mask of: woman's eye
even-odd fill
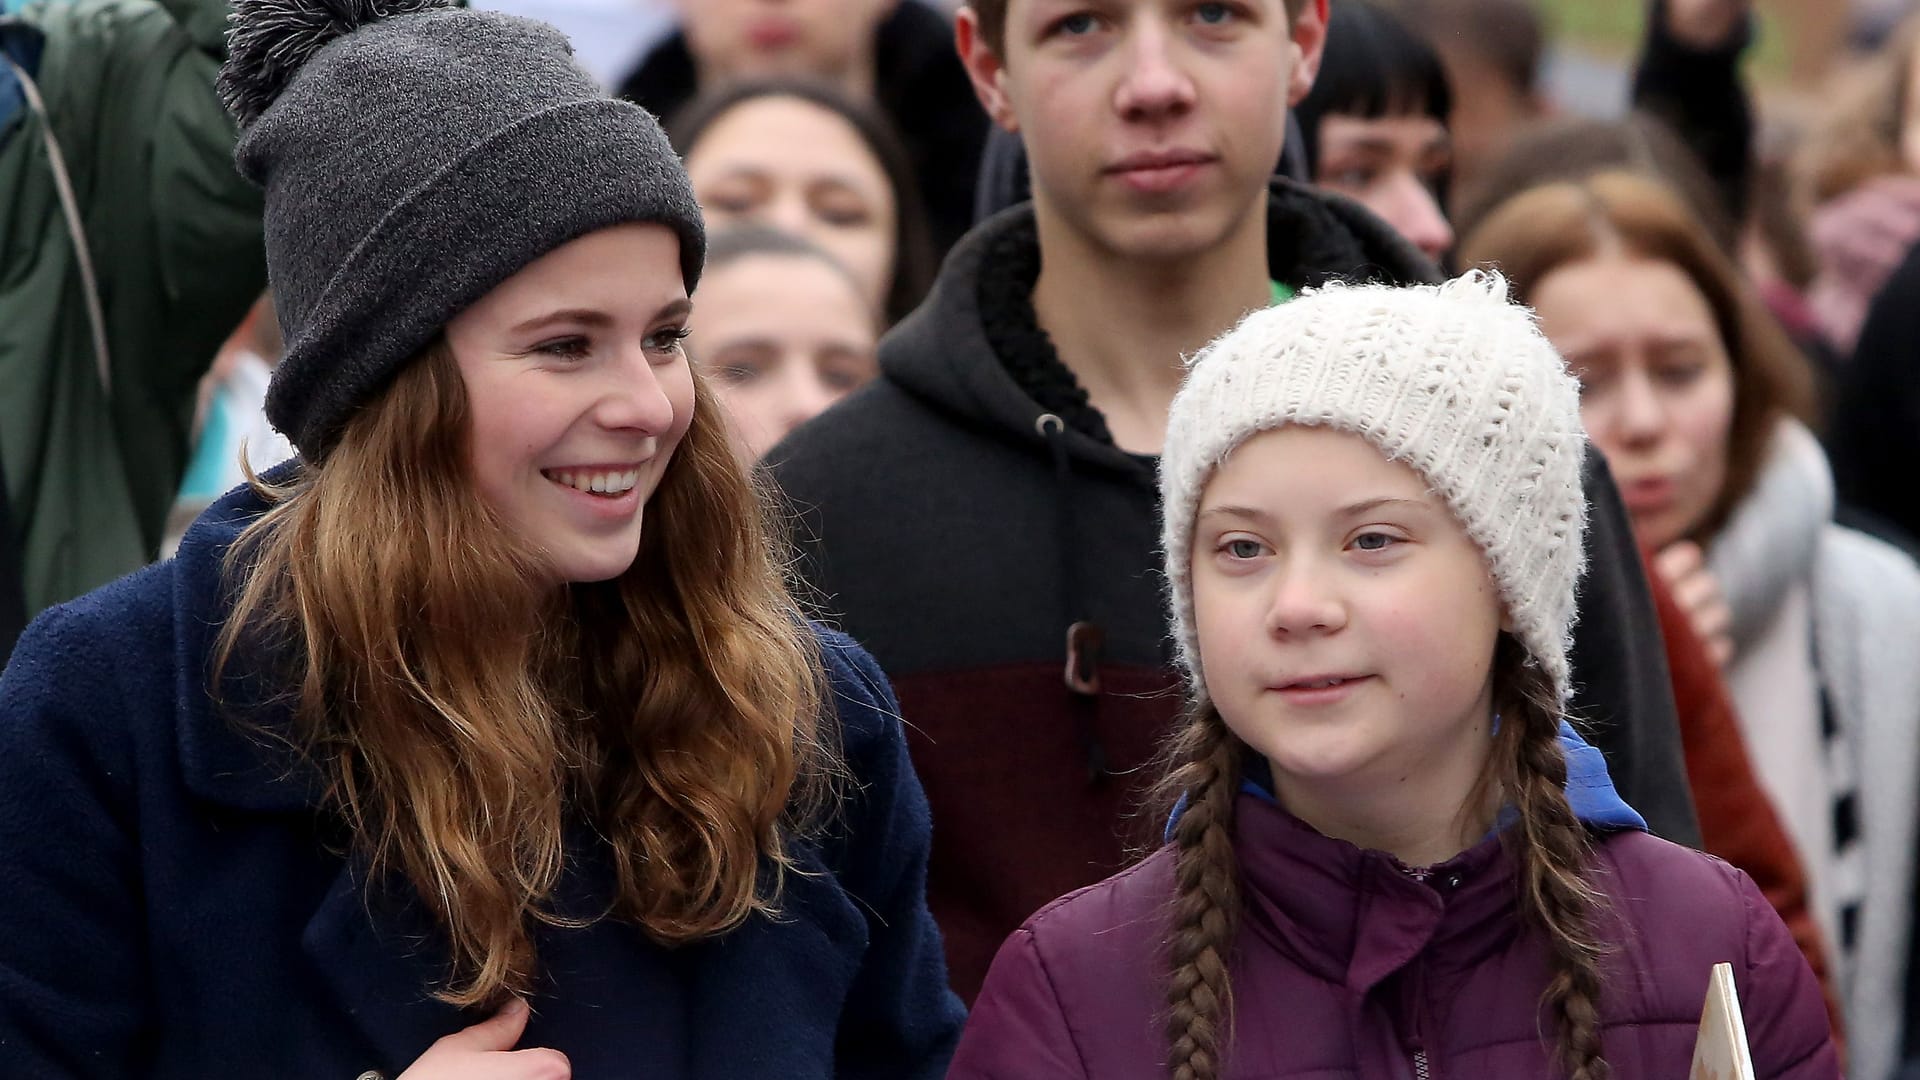
[[[815,191],[809,201],[813,213],[825,223],[838,227],[849,227],[865,225],[872,221],[873,215],[865,200],[853,191],[838,187]]]
[[[757,369],[747,365],[735,364],[724,364],[716,366],[712,370],[714,377],[730,385],[740,385],[748,383],[756,379],[760,373]]]
[[[689,328],[683,326],[659,331],[649,337],[646,343],[647,350],[659,353],[680,354],[682,344],[690,334]]]
[[[1368,532],[1355,537],[1351,544],[1360,551],[1374,552],[1382,551],[1399,542],[1399,538],[1380,532]]]
[[[1682,387],[1690,384],[1697,379],[1704,369],[1701,365],[1689,364],[1665,367],[1659,370],[1658,377],[1661,382],[1669,386]]]
[[[573,336],[542,343],[535,346],[533,351],[542,354],[567,359],[577,359],[585,356],[588,351],[588,343],[584,337]]]
[[[1352,192],[1363,192],[1372,186],[1378,178],[1378,174],[1375,170],[1364,168],[1348,168],[1331,173],[1323,180],[1324,185],[1343,191]]]
[[[865,383],[864,375],[856,372],[827,370],[820,374],[821,382],[830,390],[838,393],[848,393]]]

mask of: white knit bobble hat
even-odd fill
[[[1195,356],[1172,407],[1160,471],[1164,518],[1163,542],[1181,660],[1197,687],[1204,684],[1194,626],[1191,574],[1192,534],[1201,493],[1212,473],[1238,445],[1254,435],[1291,424],[1325,426],[1357,433],[1420,473],[1482,549],[1520,642],[1551,679],[1561,703],[1570,697],[1569,651],[1577,580],[1582,570],[1585,506],[1581,484],[1585,437],[1580,421],[1578,385],[1526,309],[1510,302],[1502,276],[1473,272],[1439,286],[1329,285],[1250,316]]]

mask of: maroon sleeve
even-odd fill
[[[1032,931],[1023,927],[1012,934],[997,952],[965,1028],[946,1080],[1023,1080],[1027,1078],[1085,1078],[1087,1074]]]
[[[1747,920],[1747,942],[1744,977],[1735,979],[1756,1076],[1761,1080],[1841,1080],[1842,1075],[1819,983],[1783,921],[1749,877],[1736,871]]]

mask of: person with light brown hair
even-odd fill
[[[887,681],[856,644],[809,624],[789,594],[765,508],[732,446],[718,405],[681,347],[707,244],[689,179],[651,115],[599,92],[557,31],[541,23],[424,0],[357,6],[307,0],[241,0],[220,87],[241,128],[237,165],[265,190],[266,255],[286,344],[265,408],[299,455],[218,500],[186,533],[176,557],[45,613],[26,630],[0,688],[0,1075],[53,1078],[252,1076],[424,1080],[795,1077],[939,1078],[961,1023],[924,893],[929,824]]]
[[[1920,568],[1894,547],[1833,523],[1834,484],[1823,451],[1800,421],[1807,397],[1805,363],[1743,286],[1736,270],[1674,194],[1643,176],[1612,173],[1525,191],[1491,213],[1461,246],[1464,259],[1504,271],[1583,384],[1582,417],[1620,483],[1637,534],[1703,638],[1720,643],[1749,754],[1809,876],[1813,911],[1834,952],[1836,980],[1845,1009],[1852,1075],[1877,1079],[1891,1075],[1900,1043],[1914,905],[1914,800],[1920,789],[1920,677],[1910,659],[1920,651]]]
[[[1853,353],[1870,304],[1920,235],[1920,62],[1920,15],[1908,16],[1879,51],[1840,75],[1792,163],[1798,206],[1808,217],[1807,231],[1817,262],[1817,272],[1807,291],[1807,301],[1829,345],[1843,360]]]
[[[1817,984],[1786,929],[1747,877],[1723,862],[1656,837],[1613,789],[1601,752],[1581,740],[1567,706],[1580,673],[1570,646],[1586,516],[1578,387],[1527,311],[1509,302],[1499,276],[1474,274],[1437,286],[1330,285],[1248,318],[1196,356],[1172,409],[1160,472],[1166,578],[1188,705],[1161,791],[1174,806],[1162,847],[1138,865],[1045,907],[1009,938],[994,961],[956,1055],[951,1080],[1049,1076],[1127,1080],[1283,1077],[1677,1077],[1687,1072],[1711,967],[1733,965],[1757,1077],[1835,1080],[1840,1074]]]

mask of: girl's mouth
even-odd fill
[[[638,469],[612,470],[592,470],[548,469],[541,474],[554,483],[589,494],[610,498],[616,498],[625,494],[637,485]]]

